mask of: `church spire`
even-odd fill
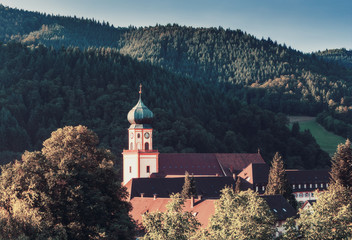
[[[139,94],[139,99],[141,99],[142,91],[142,84],[140,84],[139,87],[140,87]]]

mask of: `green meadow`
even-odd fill
[[[290,126],[291,128],[293,122],[297,121],[298,122],[300,126],[300,130],[303,131],[306,129],[309,129],[312,135],[313,135],[317,142],[324,151],[328,152],[331,156],[335,153],[337,146],[339,143],[343,143],[347,140],[342,137],[337,135],[333,133],[328,131],[323,127],[315,121],[315,118],[305,117],[299,117],[291,116],[293,117],[289,117],[290,121]]]

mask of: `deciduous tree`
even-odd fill
[[[330,184],[334,184],[337,183],[341,184],[345,187],[352,187],[352,154],[351,143],[349,139],[347,139],[345,143],[346,144],[339,144],[337,150],[332,159],[332,165],[330,175]]]
[[[236,195],[232,188],[228,188],[223,189],[220,199],[216,202],[215,209],[215,214],[211,217],[208,231],[208,239],[272,239],[274,235],[275,231],[274,225],[275,221],[274,217],[265,200],[258,196],[258,194],[250,190],[241,192]]]
[[[7,239],[18,239],[22,237],[28,239],[133,239],[134,225],[128,213],[131,209],[130,203],[126,202],[127,193],[120,183],[120,178],[113,164],[114,157],[108,150],[97,147],[98,136],[83,126],[65,127],[52,133],[51,137],[43,143],[44,147],[41,151],[23,153],[22,160],[3,166],[0,178],[0,238]]]
[[[195,216],[190,212],[184,212],[182,209],[184,204],[184,200],[179,193],[171,195],[171,201],[167,204],[166,208],[167,208],[166,212],[157,212],[147,213],[143,215],[143,226],[145,227],[146,233],[143,239],[148,240],[186,240],[190,239],[195,235],[197,230],[200,225]]]
[[[329,185],[328,191],[319,193],[317,193],[317,202],[308,210],[303,211],[300,213],[300,217],[297,221],[297,224],[300,230],[303,235],[304,239],[352,239],[352,209],[351,200],[352,196],[350,191],[340,184]]]

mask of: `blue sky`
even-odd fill
[[[304,52],[308,52],[336,48],[343,48],[352,49],[352,0],[211,0],[132,0],[31,0],[0,0],[3,5],[27,10],[81,17],[92,18],[102,21],[107,21],[115,26],[153,26],[157,24],[177,23],[181,25],[200,27],[215,27],[222,26],[223,28],[240,29],[259,38],[270,38],[278,42]]]

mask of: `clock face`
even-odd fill
[[[148,132],[144,134],[145,138],[148,139],[149,139],[150,135]]]
[[[133,139],[134,135],[133,133],[130,133],[130,138]]]

